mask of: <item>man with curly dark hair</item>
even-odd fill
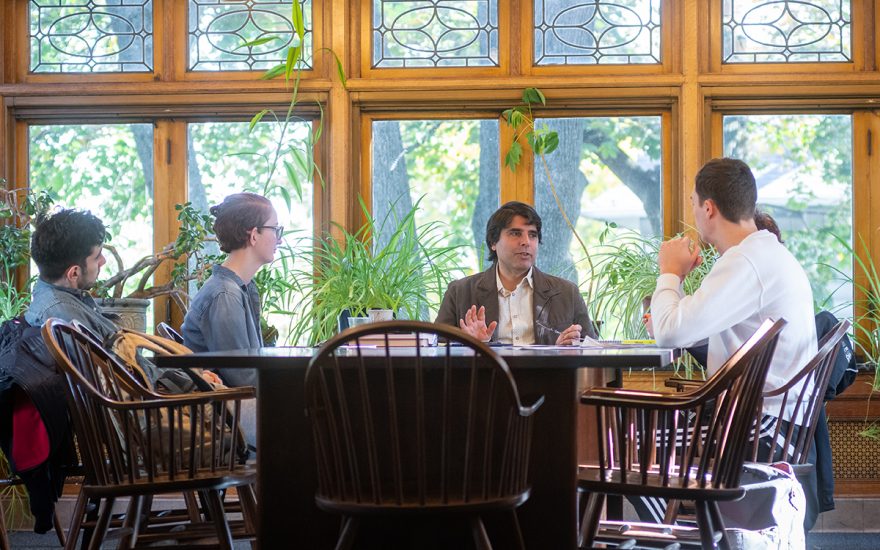
[[[103,222],[88,211],[61,209],[53,214],[38,217],[31,240],[31,256],[39,269],[39,277],[33,288],[31,303],[24,317],[31,325],[41,325],[52,316],[66,321],[77,320],[105,339],[119,330],[112,320],[102,315],[99,307],[88,291],[95,285],[101,268],[106,262],[103,253],[103,244],[107,234]]]

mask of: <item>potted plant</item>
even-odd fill
[[[302,293],[307,309],[293,329],[293,340],[305,339],[313,345],[332,336],[337,330],[339,316],[347,312],[354,316],[366,316],[369,309],[389,309],[409,319],[426,318],[433,302],[440,297],[460,269],[455,264],[455,252],[458,247],[440,244],[444,236],[438,223],[418,225],[415,220],[418,202],[400,220],[390,213],[377,223],[369,214],[362,200],[361,205],[366,221],[356,232],[350,232],[337,225],[342,237],[338,240],[327,234],[318,239],[311,251],[304,252],[311,260],[312,268],[297,270],[295,277],[297,290]]]
[[[98,297],[103,309],[122,315],[122,326],[144,331],[146,322],[146,311],[151,299],[162,296],[170,296],[181,306],[187,294],[186,285],[193,280],[202,281],[207,277],[209,267],[221,258],[206,251],[205,244],[215,240],[212,235],[212,223],[209,216],[198,211],[189,203],[174,206],[178,213],[179,229],[177,238],[159,251],[141,258],[129,267],[125,267],[120,254],[112,244],[104,244],[105,251],[113,258],[118,270],[109,277],[98,282],[93,292]],[[158,285],[152,284],[152,278],[157,269],[167,263],[172,263],[171,277],[167,282]],[[134,281],[133,290],[127,283]]]
[[[32,222],[38,214],[48,211],[52,203],[51,197],[46,193],[31,193],[24,189],[18,188],[7,189],[5,179],[0,178],[0,245],[0,321],[11,319],[22,314],[30,302],[30,281],[16,281],[16,273],[20,267],[27,265],[30,257],[30,239],[32,228]]]

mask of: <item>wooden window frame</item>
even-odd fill
[[[709,29],[707,45],[708,49],[708,72],[729,75],[757,74],[766,75],[799,74],[856,73],[866,70],[872,70],[876,66],[875,62],[874,41],[866,28],[864,18],[853,16],[851,22],[852,62],[806,62],[784,63],[734,63],[726,64],[722,62],[723,53],[722,4],[723,0],[710,0],[703,5],[705,12],[703,16]],[[851,0],[850,14],[873,12],[874,0]]]

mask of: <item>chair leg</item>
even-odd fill
[[[720,547],[724,550],[730,550],[731,548],[730,540],[724,526],[724,524],[716,501],[712,501],[708,503],[709,512],[712,519],[715,530],[721,533]]]
[[[143,521],[142,517],[145,497],[141,496],[132,496],[130,500],[123,523],[123,528],[130,531],[125,534],[121,539],[118,547],[120,550],[130,548],[136,546],[137,542],[137,538]]]
[[[103,507],[99,513],[98,520],[88,546],[89,550],[99,550],[102,546],[108,530],[115,498],[109,497],[104,500]]]
[[[581,528],[578,543],[578,547],[591,547],[598,531],[599,523],[604,505],[606,496],[604,493],[590,492],[587,504],[581,523]]]
[[[221,550],[232,550],[233,545],[231,531],[224,511],[222,502],[219,491],[213,490],[204,492],[206,498],[206,502],[215,527],[218,539],[218,545]]]
[[[335,550],[350,550],[353,546],[359,525],[359,521],[357,518],[349,516],[344,516],[339,538],[335,547]]]
[[[201,512],[201,508],[194,492],[190,491],[183,492],[183,496],[189,519],[190,522],[194,524],[203,522]]]
[[[717,543],[722,537],[723,533],[717,533],[714,527],[712,518],[709,511],[709,507],[706,501],[695,501],[695,507],[697,524],[700,534],[702,549],[714,549],[718,547]]]
[[[492,546],[487,534],[483,523],[479,515],[475,515],[470,517],[471,528],[476,550],[492,550]]]
[[[667,501],[667,506],[665,515],[663,521],[663,523],[670,525],[674,525],[676,523],[680,510],[681,505],[681,501],[676,499],[671,499]]]
[[[64,546],[65,550],[74,550],[79,536],[88,501],[84,494],[80,490],[71,519],[70,529],[67,534],[66,544]]]
[[[517,546],[516,545],[517,550],[525,550],[525,544],[524,540],[520,526],[516,509],[512,509],[510,512],[512,519],[513,528]]]
[[[54,529],[56,533],[60,546],[63,547],[66,545],[66,537],[58,515],[56,511],[53,515],[53,521]]]
[[[257,522],[258,520],[257,505],[255,493],[255,489],[253,485],[239,486],[238,489],[239,500],[241,507],[241,512],[244,520],[245,528],[247,533],[256,536],[257,532]]]

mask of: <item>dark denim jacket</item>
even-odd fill
[[[254,281],[245,284],[233,271],[220,265],[214,265],[211,276],[197,294],[191,305],[181,328],[185,344],[195,352],[258,348],[263,345],[260,327],[260,299]],[[256,372],[252,369],[220,369],[219,374],[226,384],[234,386],[249,385],[256,385]]]
[[[105,339],[114,334],[118,329],[115,323],[102,315],[99,307],[92,296],[86,291],[61,287],[38,278],[33,289],[31,303],[25,314],[25,318],[30,325],[41,326],[49,317],[55,317],[67,321],[77,320]]]

